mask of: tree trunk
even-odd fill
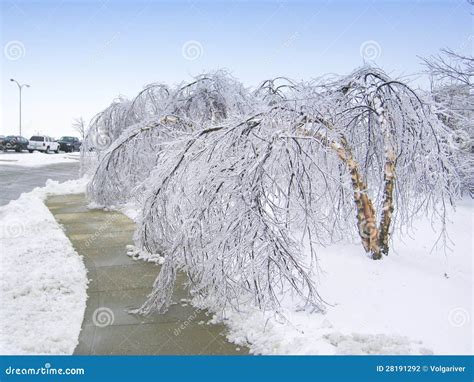
[[[364,248],[366,252],[371,254],[373,260],[378,260],[382,258],[382,253],[379,244],[379,231],[377,228],[375,209],[372,202],[367,193],[367,184],[360,171],[358,163],[354,159],[350,148],[344,136],[341,136],[340,143],[334,141],[330,141],[323,135],[316,133],[310,133],[307,129],[302,129],[304,122],[296,130],[305,135],[312,135],[320,140],[325,145],[335,151],[340,159],[348,169],[350,173],[354,200],[356,207],[357,228]],[[389,228],[391,213],[389,215],[384,214],[388,220],[388,224],[383,226]],[[393,191],[393,183],[391,183],[391,188]],[[388,250],[388,240],[387,242],[387,252]],[[326,122],[325,126],[330,125]]]
[[[390,227],[394,208],[393,201],[393,196],[395,181],[396,158],[396,154],[394,138],[391,131],[390,121],[385,111],[383,100],[377,97],[374,101],[381,128],[383,135],[385,149],[384,180],[384,189],[381,220],[379,227],[378,245],[383,255],[388,255],[389,251]]]
[[[390,227],[394,208],[393,201],[393,195],[395,180],[395,163],[394,154],[390,153],[387,158],[385,165],[384,178],[384,196],[381,220],[379,227],[379,238],[378,240],[382,255],[388,255],[389,251]]]
[[[382,255],[379,245],[379,234],[376,223],[376,214],[372,202],[367,193],[367,185],[363,178],[357,163],[353,158],[352,153],[345,138],[341,138],[341,146],[338,152],[339,157],[346,165],[350,173],[354,196],[354,200],[356,205],[358,231],[362,241],[363,246],[366,252],[371,253],[373,260],[381,259]]]

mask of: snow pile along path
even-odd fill
[[[0,354],[71,354],[77,344],[86,304],[87,275],[82,259],[74,250],[70,242],[44,203],[47,195],[76,193],[85,191],[86,179],[79,179],[60,184],[54,181],[48,180],[45,187],[35,189],[29,193],[22,194],[20,198],[0,208],[0,266],[2,276],[0,280]]]
[[[54,164],[61,163],[74,163],[79,161],[80,154],[79,152],[71,153],[60,153],[62,154],[48,153],[48,154],[35,151],[36,152],[30,153],[11,153],[13,152],[0,153],[0,165],[22,166],[33,167],[37,167]]]

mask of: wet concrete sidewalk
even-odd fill
[[[237,347],[226,341],[225,334],[226,328],[222,325],[207,325],[211,317],[206,311],[198,310],[187,304],[188,295],[183,286],[186,280],[184,275],[179,275],[173,297],[176,304],[172,305],[166,314],[155,314],[145,317],[127,313],[127,309],[139,306],[146,298],[160,269],[158,265],[141,261],[136,261],[126,255],[126,245],[133,244],[132,236],[136,225],[121,213],[87,209],[84,194],[49,197],[46,204],[58,222],[62,224],[69,239],[78,253],[83,256],[88,271],[89,285],[87,306],[77,348],[74,354],[126,354],[153,355],[176,354],[180,355],[199,354],[247,354],[247,349]]]

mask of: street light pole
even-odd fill
[[[30,85],[26,84],[21,84],[16,80],[12,78],[11,77],[10,81],[15,82],[18,87],[19,91],[19,133],[20,137],[22,134],[21,130],[22,128],[22,88],[25,87],[30,87]]]

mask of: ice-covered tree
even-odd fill
[[[94,118],[88,138],[89,144],[101,154],[88,189],[89,196],[102,206],[124,202],[132,193],[136,194],[137,189],[156,165],[163,146],[178,133],[188,134],[209,124],[218,122],[233,116],[245,116],[254,106],[256,101],[244,87],[224,71],[219,71],[198,76],[189,84],[179,85],[176,89],[171,89],[161,84],[154,84],[146,86],[133,101],[119,100]]]
[[[304,261],[303,242],[305,237],[312,244],[311,235],[316,231],[308,225],[314,226],[313,216],[302,217],[299,213],[302,206],[313,208],[313,196],[310,188],[313,183],[306,179],[305,171],[315,170],[302,153],[299,143],[288,144],[279,134],[289,130],[292,121],[284,117],[277,128],[271,116],[261,115],[241,122],[231,121],[196,132],[193,136],[174,140],[168,148],[175,155],[163,155],[163,160],[150,177],[148,198],[143,208],[142,222],[138,234],[138,244],[151,252],[165,253],[166,259],[149,300],[139,312],[146,313],[156,309],[163,311],[169,306],[177,270],[185,271],[189,275],[193,291],[204,296],[212,296],[215,306],[221,307],[247,297],[263,308],[276,307],[283,291],[291,290],[314,308],[321,308],[321,302],[310,276],[311,264]],[[302,230],[301,234],[294,233],[293,228]],[[294,178],[289,177],[291,171],[295,171]]]
[[[474,115],[474,57],[460,54],[450,49],[442,49],[438,55],[423,59],[425,70],[431,80],[431,94],[435,101],[439,118],[450,128],[453,136],[453,142],[457,147],[460,158],[460,171],[463,183],[463,189],[474,195],[474,175],[473,168],[474,138],[474,126],[472,122]]]
[[[451,84],[455,83],[464,85],[472,88],[474,85],[473,81],[474,71],[474,57],[460,54],[448,48],[443,48],[439,54],[428,58],[422,58],[424,64],[428,72],[438,83],[443,82]]]
[[[198,76],[190,83],[179,86],[174,93],[172,98],[171,113],[191,120],[199,127],[211,123],[217,123],[226,119],[238,116],[242,117],[248,115],[256,106],[256,100],[242,84],[231,76],[225,71],[217,71]]]
[[[86,134],[87,130],[87,126],[85,121],[84,121],[83,117],[79,117],[74,120],[72,124],[72,128],[77,132],[78,132],[82,141],[85,139]]]
[[[443,207],[446,201],[451,201],[458,191],[458,177],[453,161],[449,131],[431,112],[430,108],[404,83],[391,79],[381,71],[370,68],[364,68],[341,80],[327,84],[316,85],[323,89],[317,92],[321,95],[320,102],[311,104],[303,99],[301,121],[296,130],[297,135],[308,137],[325,149],[334,153],[343,165],[343,169],[350,177],[352,196],[356,208],[357,224],[364,248],[376,260],[389,253],[389,240],[394,219],[398,220],[399,226],[409,224],[413,216],[421,210],[431,212]],[[342,203],[348,197],[345,192],[335,203]]]
[[[380,70],[364,67],[348,76],[298,83],[282,79],[267,81],[251,95],[236,80],[218,76],[211,82],[205,74],[190,85],[169,93],[164,114],[123,127],[127,122],[120,120],[114,130],[121,129],[122,133],[104,152],[89,187],[89,196],[102,204],[126,201],[139,186],[142,194],[142,212],[136,237],[139,246],[153,253],[161,252],[166,258],[148,301],[137,312],[165,311],[169,306],[177,271],[187,272],[193,292],[211,298],[216,309],[249,297],[261,308],[276,307],[285,293],[296,293],[301,301],[315,309],[324,308],[311,275],[317,263],[316,248],[358,234],[364,248],[374,260],[389,254],[390,236],[394,230],[409,226],[415,217],[425,213],[441,222],[443,236],[447,205],[453,203],[459,192],[459,179],[449,130],[426,103],[406,84],[390,78]]]
[[[142,182],[149,176],[150,172],[157,164],[162,148],[173,137],[180,133],[184,133],[191,130],[190,124],[175,116],[166,115],[161,118],[137,123],[125,129],[119,137],[112,142],[102,154],[99,160],[87,189],[89,197],[102,206],[108,206],[127,202],[132,196],[139,193]]]

